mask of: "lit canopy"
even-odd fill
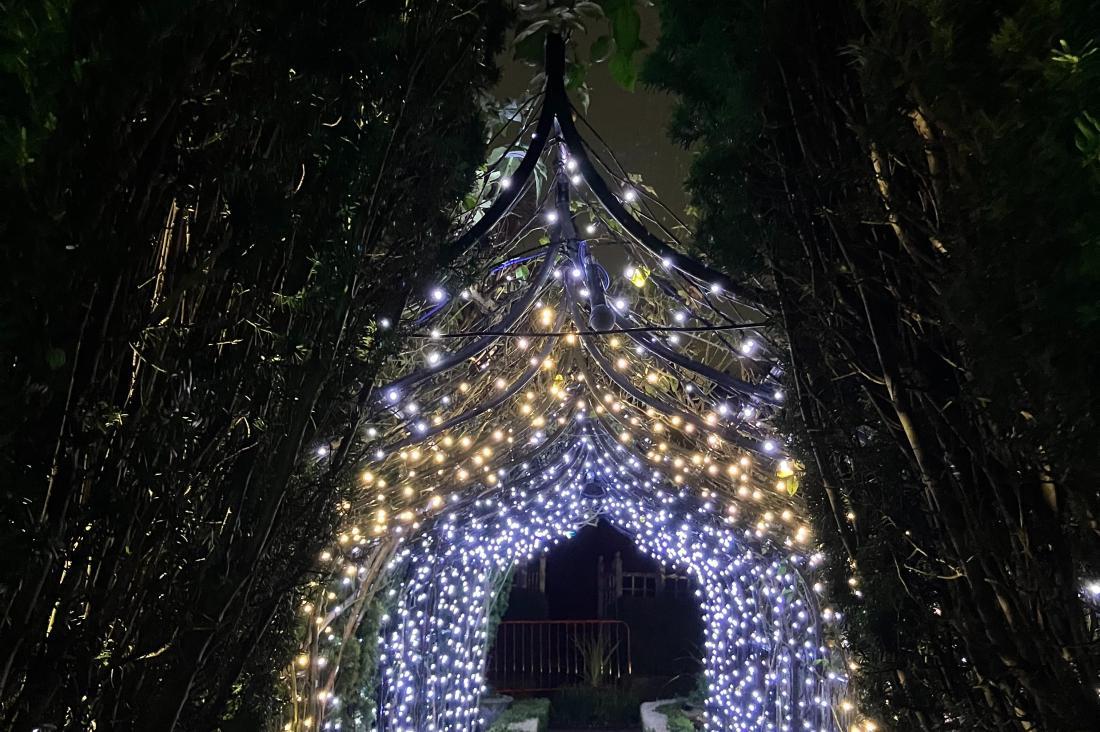
[[[818,560],[797,487],[797,472],[773,423],[784,399],[780,368],[767,335],[769,296],[752,282],[738,282],[685,254],[676,232],[686,230],[645,185],[620,168],[609,151],[583,137],[564,85],[565,44],[553,34],[548,41],[545,90],[514,111],[515,142],[501,146],[483,172],[465,234],[449,246],[453,266],[418,299],[378,322],[379,329],[400,329],[411,346],[390,364],[388,380],[374,389],[363,435],[371,444],[359,499],[347,509],[359,521],[344,539],[358,556],[388,551],[393,613],[382,622],[379,730],[477,730],[488,610],[506,572],[595,518],[604,517],[657,559],[693,574],[707,626],[708,729],[846,729],[851,720],[843,694],[845,669],[825,624],[835,616],[819,607],[812,575]]]

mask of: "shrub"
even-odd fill
[[[577,686],[561,689],[553,699],[551,710],[555,724],[564,726],[585,727],[599,727],[636,724],[639,719],[639,707],[643,699],[636,690],[618,687],[604,687]]]
[[[668,732],[695,732],[695,728],[693,724],[681,707],[681,702],[677,701],[657,707],[656,711],[666,716]]]
[[[507,732],[511,724],[525,721],[533,718],[538,720],[538,732],[546,732],[549,725],[550,701],[545,698],[522,699],[515,702],[497,718],[489,729],[489,732]]]

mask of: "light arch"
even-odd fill
[[[380,639],[379,731],[390,732],[436,731],[473,732],[482,728],[478,714],[486,657],[488,616],[502,578],[515,564],[532,559],[598,515],[631,538],[643,552],[667,566],[690,572],[696,581],[705,628],[706,717],[708,730],[846,730],[838,701],[844,693],[845,675],[839,653],[831,653],[812,584],[814,556],[759,540],[752,531],[716,517],[711,506],[647,473],[626,447],[606,440],[598,430],[584,430],[569,448],[517,481],[510,495],[480,499],[469,511],[447,513],[399,552],[390,566],[395,580],[390,605],[396,609],[384,619]],[[593,480],[601,484],[602,494],[593,496]]]

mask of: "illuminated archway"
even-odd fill
[[[385,619],[381,637],[380,731],[479,730],[478,703],[483,690],[488,618],[501,579],[515,564],[529,560],[598,515],[633,538],[640,549],[662,563],[690,573],[696,581],[705,627],[706,720],[709,730],[833,730],[844,727],[835,703],[844,691],[844,666],[826,648],[820,613],[808,578],[815,560],[797,548],[783,550],[761,544],[753,532],[716,517],[712,507],[682,491],[668,493],[661,477],[643,471],[643,463],[621,444],[608,443],[598,431],[580,428],[572,449],[547,457],[543,465],[516,479],[510,495],[479,500],[472,511],[448,513],[395,557],[394,612]]]
[[[356,407],[363,413],[355,439],[369,446],[359,494],[345,508],[355,521],[332,560],[345,562],[341,588],[307,610],[317,622],[313,652],[298,655],[301,669],[340,658],[340,638],[321,630],[372,595],[377,568],[388,560],[393,589],[382,633],[378,728],[390,732],[475,731],[486,645],[486,615],[503,574],[598,514],[632,537],[643,551],[696,577],[706,626],[707,710],[710,730],[848,730],[851,705],[838,701],[846,674],[824,625],[837,618],[817,605],[811,567],[817,560],[805,505],[798,491],[798,466],[787,454],[776,419],[784,404],[782,355],[769,340],[770,297],[753,282],[739,282],[685,254],[655,196],[582,137],[564,86],[565,46],[560,36],[549,36],[545,90],[516,111],[515,137],[486,165],[465,232],[448,247],[456,262],[419,296],[378,321],[379,332],[401,330],[410,347],[389,365],[386,384],[365,388]],[[338,702],[329,673],[315,694],[318,723]],[[348,443],[319,445],[318,461]]]

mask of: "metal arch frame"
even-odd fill
[[[451,258],[460,256],[486,236],[514,206],[543,153],[548,139],[556,126],[584,180],[604,209],[636,242],[674,268],[694,278],[705,286],[724,290],[743,303],[755,308],[766,308],[774,304],[770,294],[758,288],[738,282],[726,275],[680,252],[656,236],[626,209],[597,170],[588,155],[585,144],[573,120],[573,107],[565,90],[565,66],[566,48],[563,36],[555,33],[547,36],[545,55],[546,88],[544,100],[532,142],[527,149],[516,172],[512,177],[513,184],[501,193],[478,222],[446,248]]]

